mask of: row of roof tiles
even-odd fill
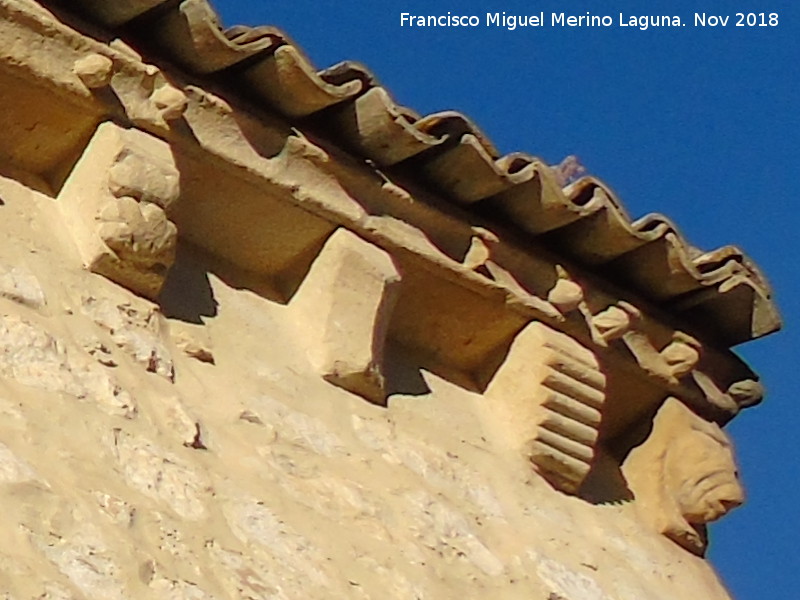
[[[337,144],[381,167],[391,167],[413,158],[415,171],[435,191],[453,203],[490,214],[527,235],[536,236],[578,262],[602,273],[692,323],[727,347],[771,333],[781,326],[768,284],[755,265],[737,248],[730,246],[704,253],[691,246],[667,218],[656,214],[632,221],[612,191],[597,178],[584,177],[562,189],[552,170],[531,154],[515,153],[501,156],[488,137],[465,115],[450,111],[424,116],[398,104],[368,69],[355,62],[344,62],[320,71],[286,35],[272,26],[221,28],[220,20],[207,0],[74,0],[51,1],[80,12],[88,20],[132,36],[189,73],[202,76],[224,75],[233,93],[243,94],[295,121],[320,115]]]

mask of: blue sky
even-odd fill
[[[767,401],[737,418],[730,426],[748,493],[748,503],[712,527],[711,559],[737,600],[797,600],[800,587],[800,441],[794,385],[799,370],[797,321],[800,316],[797,191],[793,187],[800,166],[800,7],[784,0],[739,2],[706,0],[582,2],[522,1],[356,0],[213,0],[227,24],[274,24],[286,30],[321,69],[347,58],[368,64],[399,102],[424,113],[454,108],[472,117],[504,152],[523,150],[554,162],[576,153],[589,170],[615,188],[633,216],[660,211],[671,217],[695,245],[708,250],[731,242],[747,250],[771,279],[786,324],[783,332],[741,347],[740,352],[762,376],[768,390]],[[518,14],[562,12],[613,16],[651,14],[680,15],[687,26],[676,28],[517,28],[400,28],[400,13],[441,14],[482,15],[497,11]],[[736,11],[778,12],[778,27],[734,27]],[[694,12],[731,16],[727,27],[693,27]]]

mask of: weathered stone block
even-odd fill
[[[0,265],[0,296],[34,309],[40,309],[46,305],[46,300],[44,292],[37,278],[34,274],[27,270],[18,266],[12,266]]]
[[[67,345],[64,339],[56,338],[40,326],[13,315],[2,315],[0,319],[0,377],[12,379],[23,385],[95,402],[105,412],[131,419],[135,417],[137,411],[135,401],[127,391],[120,386],[116,379],[82,353]]]
[[[153,299],[159,292],[167,272],[174,261],[177,232],[175,225],[168,218],[167,211],[179,194],[179,175],[168,144],[141,131],[124,129],[112,123],[104,123],[98,129],[64,186],[59,196],[66,223],[73,235],[85,266],[93,272],[103,275],[141,295]]]
[[[89,296],[82,299],[81,311],[109,333],[114,343],[130,357],[148,371],[159,375],[170,381],[174,381],[175,375],[173,359],[165,341],[167,326],[157,307],[140,304],[135,306],[128,302],[116,303],[107,298]]]
[[[377,403],[385,402],[384,379],[382,370],[383,350],[389,318],[396,296],[400,275],[390,255],[345,229],[339,229],[330,237],[292,301],[291,306],[297,322],[307,338],[308,353],[312,362],[326,380]]]

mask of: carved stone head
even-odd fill
[[[652,432],[643,444],[631,451],[623,466],[623,472],[635,496],[639,514],[658,531],[694,553],[703,554],[707,544],[705,524],[718,519],[743,502],[744,496],[739,480],[730,440],[720,427],[699,417],[677,399],[671,398],[665,402],[654,419]]]

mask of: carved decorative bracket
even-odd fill
[[[631,451],[622,468],[624,474],[635,496],[637,509],[642,519],[656,530],[692,552],[703,555],[707,544],[705,525],[723,516],[744,502],[744,494],[739,481],[731,441],[719,426],[699,417],[676,398],[668,398],[654,419],[652,432],[643,444]]]
[[[532,322],[517,335],[504,362],[500,367],[485,392],[490,421],[502,442],[515,450],[524,452],[538,472],[556,488],[569,493],[575,493],[588,472],[595,455],[595,449],[605,396],[605,378],[593,353],[570,337],[538,322]]]
[[[155,299],[174,260],[177,230],[166,214],[179,195],[179,175],[168,144],[139,130],[126,130],[112,123],[104,123],[98,129],[57,198],[86,267],[150,299]]]

